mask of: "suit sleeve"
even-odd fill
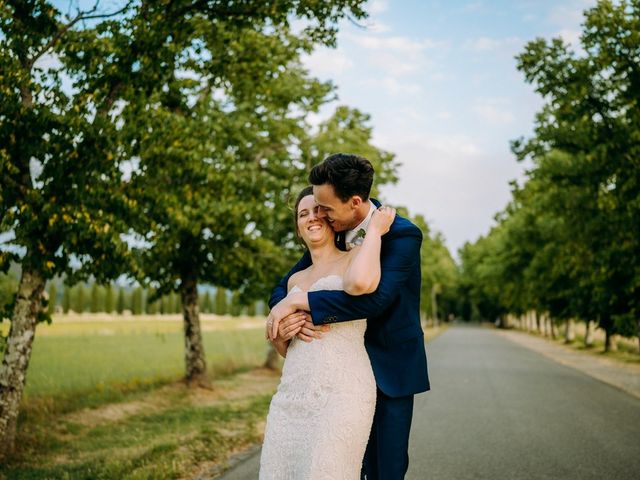
[[[386,240],[381,262],[381,278],[377,290],[370,294],[355,296],[350,295],[342,291],[332,291],[328,290],[309,292],[308,297],[313,323],[317,325],[379,316],[383,312],[390,306],[397,297],[416,264],[420,262],[420,249],[422,241],[422,234],[419,229],[415,227]]]
[[[278,303],[287,296],[288,291],[287,286],[289,278],[295,273],[306,268],[311,265],[311,260],[309,252],[307,251],[291,270],[282,278],[278,284],[272,291],[268,304],[270,309],[274,307]]]

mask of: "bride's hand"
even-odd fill
[[[367,232],[376,232],[381,236],[385,234],[389,231],[391,225],[395,219],[396,211],[394,208],[387,206],[381,206],[374,212],[368,225]]]
[[[294,293],[287,296],[272,308],[267,318],[266,327],[266,335],[268,340],[272,341],[276,339],[278,335],[280,322],[285,318],[298,310],[302,310],[297,305],[295,296],[303,294],[302,293]]]

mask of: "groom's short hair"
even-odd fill
[[[313,185],[321,185],[328,184],[332,185],[336,194],[343,202],[347,202],[352,196],[357,195],[361,197],[363,201],[368,201],[373,181],[374,171],[373,167],[367,159],[353,154],[337,153],[329,156],[320,163],[312,168],[309,174],[309,182]]]

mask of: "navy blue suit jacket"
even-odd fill
[[[312,322],[316,325],[367,318],[365,345],[371,361],[378,388],[390,397],[400,397],[430,390],[423,332],[421,327],[419,306],[421,285],[420,252],[422,234],[419,228],[403,217],[396,216],[389,232],[382,237],[381,252],[381,278],[377,290],[370,294],[353,296],[341,291],[331,290],[308,292]],[[286,296],[288,279],[294,273],[308,267],[312,261],[307,251],[301,259],[287,274],[273,290],[269,302],[270,309]],[[344,232],[337,234],[337,243],[344,242]],[[378,206],[379,202],[372,200]]]

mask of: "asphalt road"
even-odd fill
[[[508,340],[490,329],[478,327],[451,327],[427,347],[432,391],[416,396],[410,448],[410,466],[406,479],[445,480],[484,479],[578,479],[619,480],[640,478],[640,400],[569,367],[564,366]],[[256,479],[260,452],[256,451],[225,476],[224,480]]]

